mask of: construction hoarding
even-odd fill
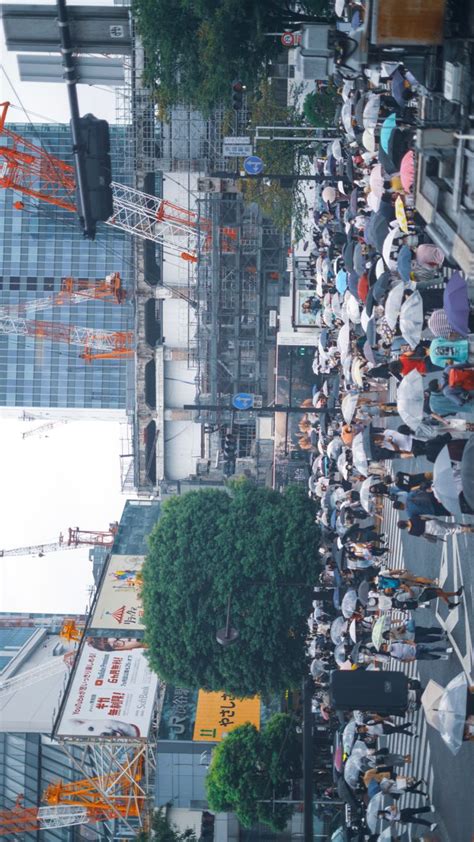
[[[86,637],[73,674],[55,731],[55,736],[62,738],[83,738],[88,740],[96,738],[113,738],[132,741],[146,739],[150,726],[159,678],[150,670],[143,646],[143,640],[128,638]]]
[[[141,584],[141,570],[144,560],[144,556],[118,555],[112,555],[109,561],[101,583],[98,596],[93,611],[89,628],[95,628],[125,631],[143,631],[143,610],[140,596]]]

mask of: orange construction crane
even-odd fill
[[[14,548],[6,550],[0,550],[0,557],[7,557],[29,555],[36,555],[43,557],[45,553],[68,549],[76,549],[77,547],[86,545],[95,546],[111,547],[118,529],[118,522],[110,524],[108,531],[100,531],[82,530],[78,527],[74,528],[69,528],[67,542],[64,538],[64,534],[60,533],[58,540],[53,542]]]
[[[113,206],[113,215],[106,223],[135,236],[155,242],[188,262],[196,262],[198,250],[208,251],[211,244],[211,222],[194,211],[180,206],[158,197],[147,194],[132,187],[112,182]],[[73,166],[50,154],[42,147],[34,144],[6,127],[6,120],[9,102],[0,103],[0,132],[8,141],[6,145],[0,147],[0,161],[4,162],[0,169],[0,187],[12,189],[23,195],[57,206],[73,213],[77,213],[75,189],[75,174]],[[237,235],[236,228],[225,227],[220,230],[221,247],[232,251]],[[18,210],[26,209],[22,200],[13,203]]]
[[[11,334],[28,337],[33,337],[82,346],[84,350],[79,356],[87,362],[97,359],[116,359],[133,356],[134,350],[134,331],[110,331],[52,322],[41,320],[30,320],[18,314],[5,314],[0,311],[0,334]]]

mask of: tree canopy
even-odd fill
[[[235,729],[214,749],[206,781],[206,791],[210,809],[216,812],[234,811],[243,826],[248,828],[260,821],[277,830],[284,829],[293,811],[292,805],[270,802],[288,798],[291,779],[301,777],[301,737],[297,734],[294,720],[288,714],[275,714],[260,733],[254,725],[246,724]]]
[[[306,119],[312,126],[321,127],[325,127],[334,126],[336,117],[336,110],[339,99],[334,85],[329,85],[325,88],[311,93],[306,96],[303,106],[304,115]]]
[[[282,185],[278,179],[260,179],[246,178],[241,184],[246,200],[256,202],[267,217],[271,219],[276,228],[284,232],[289,230],[292,224],[296,241],[302,237],[307,223],[308,207],[302,182],[295,182],[288,187]],[[265,172],[291,176],[295,174],[306,175],[310,173],[309,155],[313,156],[314,150],[309,131],[308,140],[297,143],[293,141],[259,141],[257,149],[259,155],[265,163]],[[299,90],[295,89],[292,102],[287,105],[280,105],[274,97],[271,84],[266,80],[260,85],[256,96],[250,99],[250,115],[249,134],[254,135],[258,125],[303,126],[305,121],[298,105]]]
[[[226,490],[204,490],[174,497],[164,504],[162,515],[150,537],[149,553],[143,568],[143,601],[148,653],[151,666],[166,682],[179,686],[225,691],[241,697],[280,691],[298,684],[304,671],[307,622],[313,591],[301,583],[313,584],[318,571],[316,559],[319,533],[314,521],[314,505],[302,488],[289,487],[284,495],[245,481],[236,481]],[[226,626],[226,611],[229,595],[231,599],[231,625],[239,630],[239,640],[224,648],[216,641],[216,631]]]
[[[179,102],[188,103],[199,109],[208,110],[216,104],[229,99],[231,82],[239,77],[250,89],[264,73],[266,64],[276,56],[281,46],[278,38],[266,35],[286,29],[298,29],[301,21],[327,17],[330,13],[328,0],[303,0],[297,13],[286,0],[176,0],[134,0],[132,8],[146,56],[145,81],[156,88],[157,98],[161,105],[166,107]]]

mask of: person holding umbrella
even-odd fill
[[[419,660],[437,660],[441,659],[445,660],[449,658],[453,651],[452,647],[446,647],[446,641],[438,641],[431,643],[418,643],[403,641],[394,641],[387,644],[382,644],[382,652],[388,653],[391,658],[404,663]]]
[[[425,515],[419,516],[415,515],[408,520],[400,520],[397,525],[399,529],[406,530],[407,533],[415,537],[422,537],[432,543],[445,542],[448,536],[456,534],[469,533],[474,532],[474,526],[460,523],[445,522],[438,518]]]
[[[399,808],[398,804],[395,803],[384,809],[377,812],[378,817],[384,819],[390,823],[400,822],[406,824],[412,823],[422,825],[428,827],[433,830],[437,827],[437,823],[433,823],[419,817],[419,813],[429,813],[434,809],[430,806],[426,806],[417,808]]]
[[[441,588],[433,586],[427,587],[408,585],[402,583],[393,595],[393,601],[394,607],[413,608],[427,606],[431,600],[438,598],[445,602],[450,610],[461,605],[460,601],[455,603],[449,601],[451,597],[457,596],[461,596],[463,592],[462,585],[456,592],[448,592]]]

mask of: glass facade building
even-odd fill
[[[29,300],[49,296],[60,289],[62,278],[71,277],[79,280],[100,281],[109,273],[118,271],[129,296],[133,287],[133,245],[131,237],[104,224],[100,225],[95,242],[84,240],[75,215],[59,208],[4,189],[0,189],[0,305],[25,305]],[[133,384],[132,360],[97,360],[89,364],[79,357],[81,347],[34,337],[0,334],[0,407],[28,407],[118,409],[133,405],[133,394],[127,394],[127,384]],[[90,300],[79,304],[66,304],[26,314],[29,318],[109,330],[133,329],[133,305],[129,297],[123,305]],[[71,162],[70,126],[59,124],[8,124],[8,129],[19,134],[56,157]],[[111,126],[111,148],[114,180],[124,181],[119,162],[123,159],[122,127]],[[13,204],[20,199],[24,202],[25,210],[17,210]],[[0,137],[0,144],[11,143],[9,137]]]

